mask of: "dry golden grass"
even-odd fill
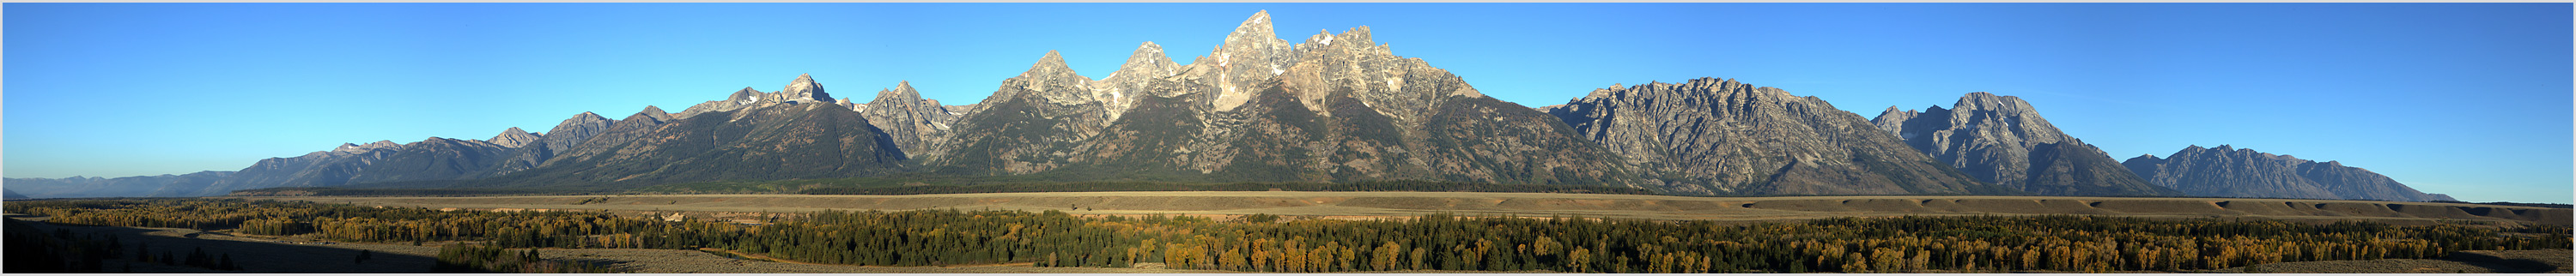
[[[1583,194],[1443,192],[1270,192],[1071,192],[908,195],[777,195],[773,194],[441,197],[249,197],[255,199],[295,200],[363,205],[492,210],[599,210],[617,212],[684,212],[721,217],[834,210],[904,210],[933,209],[1058,210],[1076,214],[1103,215],[1169,214],[1215,216],[1258,214],[1354,219],[1409,216],[1441,212],[1476,215],[1565,216],[1683,220],[1765,221],[1860,216],[2029,215],[2060,214],[2182,218],[2233,217],[2308,221],[2369,220],[2403,224],[2433,223],[2446,220],[2570,225],[2570,209],[2440,203],[2283,199],[2072,197],[1971,196],[1678,197],[1674,196]]]

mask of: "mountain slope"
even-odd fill
[[[490,169],[481,172],[477,177],[488,177],[509,174],[535,167],[552,158],[558,153],[569,150],[613,126],[617,121],[603,117],[591,112],[583,112],[560,122],[539,139],[528,143],[507,154],[508,158],[501,161]]]
[[[996,91],[959,119],[950,137],[935,147],[936,152],[924,163],[941,173],[967,175],[1001,175],[1034,173],[1054,169],[1068,164],[1066,157],[1081,143],[1097,135],[1111,120],[1104,103],[1087,84],[1092,80],[1075,74],[1056,51],[1050,51],[1028,70],[1018,76],[1007,79]]]
[[[2316,162],[2285,155],[2276,155],[2224,145],[2216,148],[2205,148],[2194,145],[2164,158],[2147,155],[2129,159],[2122,164],[2153,184],[2180,191],[2190,196],[2386,200],[2393,201],[2415,201],[2456,200],[2446,195],[2423,193],[2386,177],[2363,169],[2344,166],[2338,162]]]
[[[1013,79],[959,123],[946,155],[926,164],[941,172],[988,175],[1042,174],[1065,180],[1120,179],[1231,181],[1307,181],[1330,182],[1385,179],[1423,179],[1507,183],[1626,184],[1632,178],[1615,156],[1579,138],[1549,117],[1521,106],[1484,97],[1459,78],[1419,60],[1394,56],[1387,47],[1370,41],[1366,26],[1340,34],[1320,33],[1306,43],[1293,45],[1275,37],[1265,11],[1248,19],[1217,48],[1190,65],[1173,68],[1157,44],[1144,43],[1112,77],[1094,81],[1075,75],[1052,53],[1029,72]]]
[[[365,166],[389,156],[400,150],[401,144],[381,140],[366,144],[344,144],[330,151],[318,151],[296,157],[263,159],[213,184],[207,185],[184,195],[191,196],[201,196],[226,194],[234,190],[276,187],[302,187],[335,185],[344,183]]]
[[[959,113],[939,104],[937,100],[925,99],[907,82],[901,82],[894,88],[880,91],[877,97],[867,104],[855,107],[868,121],[893,139],[903,153],[910,158],[920,158],[925,155],[937,154],[929,148],[939,143],[948,136],[948,132]]]
[[[2039,115],[2036,110],[2020,98],[1976,92],[1962,96],[1949,110],[1935,106],[1919,112],[1891,107],[1872,121],[1876,127],[1895,134],[1911,147],[1980,181],[2043,195],[2174,195],[2179,193],[2146,182],[2094,147],[2063,133]]]
[[[423,141],[407,144],[392,154],[373,162],[343,181],[336,183],[320,182],[312,186],[326,186],[357,183],[431,180],[448,180],[467,179],[484,174],[484,170],[491,168],[505,160],[516,148],[506,147],[500,144],[478,140],[468,140],[432,137]]]
[[[730,110],[684,112],[690,116],[676,119],[653,107],[623,120],[579,146],[536,168],[514,174],[471,182],[470,186],[509,186],[603,184],[630,185],[719,180],[764,180],[869,176],[898,170],[904,158],[892,139],[874,127],[860,113],[830,102],[812,101],[768,101],[735,106]],[[795,87],[780,95],[806,91],[820,95],[820,86]],[[811,84],[810,78],[799,78],[798,84]]]
[[[1684,83],[1657,83],[1599,89],[1582,98],[1546,109],[1580,134],[1617,152],[1639,167],[1653,169],[1667,190],[1708,194],[1975,194],[2012,193],[2007,189],[1975,181],[1904,146],[1896,137],[1876,128],[1857,115],[1839,110],[1819,98],[1793,96],[1783,90],[1703,77]]]

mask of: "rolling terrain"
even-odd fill
[[[1790,197],[1694,197],[1637,195],[1441,192],[1059,192],[909,195],[778,195],[774,194],[688,195],[428,197],[246,197],[381,206],[476,209],[536,209],[671,212],[679,211],[743,215],[865,209],[890,210],[945,209],[1060,210],[1076,214],[1107,215],[1176,214],[1219,216],[1263,214],[1349,219],[1367,219],[1437,213],[1538,217],[1563,216],[1673,220],[1769,221],[1862,216],[1945,216],[2062,214],[2176,218],[2234,217],[2306,221],[2367,220],[2401,224],[2461,221],[2570,225],[2571,209],[2442,203],[2290,199],[2075,197],[1977,196],[1812,196]]]

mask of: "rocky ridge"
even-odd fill
[[[685,118],[708,112],[741,110],[740,109],[781,104],[800,104],[813,103],[836,104],[840,102],[831,97],[820,83],[814,81],[809,74],[801,74],[778,92],[762,92],[750,87],[746,87],[736,91],[724,99],[704,102],[684,109],[682,113],[675,114],[675,118]]]
[[[857,111],[826,101],[770,101],[734,106],[732,110],[688,111],[689,117],[670,116],[652,107],[622,120],[597,136],[537,167],[516,173],[467,183],[458,186],[507,186],[519,183],[577,183],[641,185],[698,181],[827,178],[874,175],[898,169],[905,158],[890,137],[876,128]],[[799,78],[798,83],[810,83],[810,78]],[[819,94],[819,85],[811,91]]]
[[[584,112],[565,119],[551,129],[540,139],[520,147],[505,159],[491,169],[479,174],[482,177],[504,175],[536,167],[544,162],[553,158],[557,153],[565,151],[584,142],[615,124],[616,120],[606,118],[590,112]]]
[[[962,119],[943,156],[925,164],[952,173],[1001,175],[1046,173],[1073,179],[1137,177],[1196,179],[1273,179],[1287,181],[1345,181],[1375,179],[1432,179],[1507,183],[1624,184],[1629,177],[1616,158],[1572,135],[1542,113],[1477,94],[1460,79],[1417,59],[1395,57],[1386,46],[1369,41],[1366,26],[1340,34],[1322,34],[1294,46],[1273,36],[1266,11],[1246,20],[1218,48],[1190,65],[1172,69],[1155,44],[1143,44],[1121,70],[1100,81],[1081,82],[1051,54],[1028,73],[1012,80]],[[1050,93],[1044,87],[1091,88],[1094,94]],[[1115,114],[1091,113],[1083,108],[1125,111]],[[1112,171],[1122,175],[1098,175],[1090,171]]]
[[[906,156],[917,158],[938,153],[929,148],[948,138],[948,132],[960,113],[934,99],[925,99],[907,82],[899,82],[896,87],[880,91],[875,99],[868,103],[860,105],[843,104],[859,112],[873,125],[888,135]]]
[[[1050,50],[1022,74],[1005,80],[995,92],[959,118],[949,138],[934,147],[925,164],[947,173],[978,175],[1025,174],[1049,170],[1066,165],[1065,156],[1071,154],[1077,143],[1094,137],[1111,122],[1105,102],[1088,86],[1090,79],[1076,74],[1067,66],[1059,53]]]
[[[1598,89],[1585,96],[1547,110],[1583,136],[1606,146],[1639,167],[1656,169],[1652,173],[1665,189],[1708,194],[1990,194],[2010,191],[1975,181],[1904,146],[1898,138],[1871,125],[1856,114],[1839,110],[1817,97],[1797,97],[1777,88],[1757,87],[1732,80],[1701,78],[1682,83],[1653,83]]]
[[[2447,195],[2423,193],[2386,177],[2364,169],[2345,166],[2338,162],[2317,162],[2286,155],[2277,155],[2223,145],[2216,148],[2205,148],[2193,145],[2164,158],[2146,155],[2129,159],[2122,164],[2152,184],[2177,190],[2189,196],[2340,199],[2404,201],[2457,201]]]
[[[1895,134],[1911,147],[1978,180],[2037,194],[2090,196],[2109,195],[2168,195],[2176,192],[2144,182],[2097,148],[2065,134],[2040,116],[2036,109],[2020,98],[1976,92],[1962,96],[1949,110],[1935,105],[1919,112],[1891,107],[1870,122],[1878,128]]]
[[[344,144],[330,151],[319,151],[296,157],[264,159],[243,170],[227,175],[221,180],[194,186],[169,188],[154,194],[166,196],[195,196],[222,195],[234,190],[276,187],[313,187],[375,182],[471,179],[491,175],[490,170],[506,163],[516,153],[527,146],[543,143],[543,137],[512,127],[497,135],[495,139],[520,145],[515,147],[489,141],[430,137],[419,142],[396,144],[390,141],[379,141],[366,144]]]
[[[532,143],[542,139],[542,134],[529,133],[516,127],[512,127],[492,138],[484,140],[503,147],[517,148]]]

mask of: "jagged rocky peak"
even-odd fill
[[[1104,102],[1102,108],[1110,114],[1113,120],[1133,106],[1135,101],[1146,96],[1174,97],[1181,93],[1176,89],[1152,89],[1154,81],[1178,74],[1182,67],[1167,57],[1160,45],[1148,41],[1141,44],[1118,70],[1090,85],[1094,97]]]
[[[530,133],[516,127],[510,127],[503,132],[486,141],[505,147],[514,148],[522,147],[528,144],[542,139],[542,135]]]
[[[1118,79],[1122,76],[1127,76],[1131,78],[1142,79],[1158,78],[1177,74],[1181,66],[1167,56],[1161,46],[1151,41],[1147,41],[1140,44],[1118,71],[1102,80]]]
[[[585,111],[565,120],[565,122],[590,121],[611,120],[595,113]]]
[[[759,91],[752,87],[747,86],[729,95],[726,100],[735,102],[738,104],[749,104],[758,99],[758,96],[766,94],[766,92]]]
[[[2034,108],[2025,101],[2015,96],[2001,96],[1985,92],[1973,92],[1963,96],[1951,109],[1956,110],[1988,110],[2002,112],[2025,113],[2034,112]]]
[[[1255,86],[1285,71],[1287,66],[1295,63],[1298,58],[1293,50],[1293,45],[1277,36],[1273,31],[1269,14],[1264,10],[1247,19],[1226,37],[1226,41],[1209,54],[1192,63],[1191,67],[1206,67],[1192,72],[1200,74],[1199,78],[1213,78],[1217,87],[1213,106],[1218,110],[1231,110],[1250,100],[1259,88]]]
[[[929,148],[943,141],[959,113],[953,112],[949,106],[939,105],[936,100],[922,98],[917,90],[905,81],[890,89],[881,90],[874,100],[864,105],[860,112],[870,123],[882,131],[910,158],[919,158],[938,154]]]
[[[607,118],[591,112],[584,112],[564,120],[543,135],[543,139],[547,144],[549,150],[558,152],[577,145],[613,126],[617,120]]]
[[[1890,106],[1879,115],[1872,119],[1872,123],[1883,130],[1893,133],[1898,133],[1901,137],[1903,130],[1903,123],[1920,115],[1922,113],[1914,110],[1904,110],[1894,106]]]
[[[866,103],[853,104],[860,107],[854,110],[864,113],[868,113],[876,111],[895,112],[913,112],[915,108],[928,102],[931,108],[945,108],[935,104],[935,100],[928,100],[922,99],[917,90],[909,85],[909,81],[900,81],[895,87],[880,90],[875,98]],[[870,116],[870,120],[875,121],[882,120],[878,117]]]
[[[381,149],[398,149],[403,145],[387,140],[378,141],[366,144],[345,144],[334,149],[333,152],[348,153],[355,153]]]
[[[731,111],[780,104],[804,104],[808,103],[839,104],[825,90],[823,86],[814,80],[810,74],[802,74],[778,92],[762,92],[751,87],[746,87],[735,91],[724,99],[704,102],[690,107],[677,114],[676,118],[685,118],[708,112]]]
[[[1919,148],[1924,148],[1927,153],[1938,155],[1942,152],[1951,151],[1949,143],[1949,139],[1982,139],[1996,143],[2015,144],[2025,148],[2042,144],[2063,142],[2073,140],[2039,115],[2029,103],[2015,96],[2000,96],[1985,92],[1975,92],[1964,95],[1947,109],[1935,105],[1900,121],[1895,118],[1877,119],[1873,123],[1897,133]],[[1910,141],[1917,138],[1932,139],[1925,141]],[[1922,131],[1894,131],[1917,129]]]
[[[881,90],[876,100],[871,102],[871,104],[880,103],[889,99],[899,99],[912,100],[921,98],[917,91],[914,87],[910,86],[908,81],[899,81],[895,87]]]
[[[1313,56],[1312,50],[1329,49],[1346,51],[1355,50],[1365,53],[1389,54],[1391,48],[1387,45],[1374,43],[1370,26],[1358,26],[1335,35],[1328,30],[1319,30],[1318,34],[1309,37],[1305,42],[1296,45],[1293,47],[1301,52],[1300,57]]]
[[[1667,190],[1725,194],[1892,194],[1915,193],[1988,193],[2000,188],[1977,182],[1933,162],[1858,115],[1837,109],[1819,98],[1793,96],[1778,88],[1752,86],[1731,79],[1699,78],[1683,83],[1652,82],[1636,86],[1603,88],[1550,111],[1582,136],[1595,140],[1644,168],[1656,168],[1670,182],[1663,185]]]
[[[1073,70],[1069,66],[1058,51],[1050,50],[1026,71],[1013,78],[1028,84],[1027,88],[1037,91],[1045,91],[1045,85],[1075,86],[1090,79],[1080,76]]]
[[[1267,41],[1278,40],[1266,10],[1260,10],[1248,18],[1227,36],[1227,42],[1224,46],[1234,46],[1238,45],[1251,46],[1257,46]]]
[[[810,74],[801,74],[778,93],[782,101],[813,102],[830,102],[834,99],[826,93],[824,87],[813,79]]]
[[[1400,122],[1420,121],[1438,103],[1449,97],[1483,98],[1482,94],[1461,78],[1418,58],[1407,58],[1394,55],[1388,46],[1372,42],[1369,27],[1359,26],[1338,34],[1321,32],[1294,46],[1290,65],[1275,77],[1285,92],[1319,115],[1334,116],[1325,101],[1337,93],[1344,93],[1361,104],[1381,112]],[[1267,89],[1256,85],[1253,89]]]
[[[1871,122],[1880,129],[1895,134],[1911,147],[1978,180],[2043,195],[2167,195],[2175,192],[2148,183],[2132,174],[2108,155],[2062,132],[2042,117],[2033,106],[2018,97],[1973,92],[1961,96],[1949,109],[1931,105],[1921,112],[1890,107]]]
[[[985,101],[992,102],[999,102],[995,100],[1026,96],[1035,97],[1045,102],[1061,105],[1077,105],[1095,103],[1099,101],[1088,86],[1090,79],[1077,74],[1067,64],[1058,51],[1050,50],[1026,71],[1019,75],[1004,81],[1004,85]]]
[[[674,116],[657,107],[658,106],[649,105],[634,115],[630,116],[628,120],[632,120],[638,117],[651,119],[656,122],[664,122],[674,119]]]
[[[1070,73],[1071,71],[1059,52],[1055,50],[1050,50],[1042,56],[1041,59],[1032,65],[1031,69],[1022,75],[1025,76],[1032,74],[1051,74],[1055,72],[1061,72]]]

